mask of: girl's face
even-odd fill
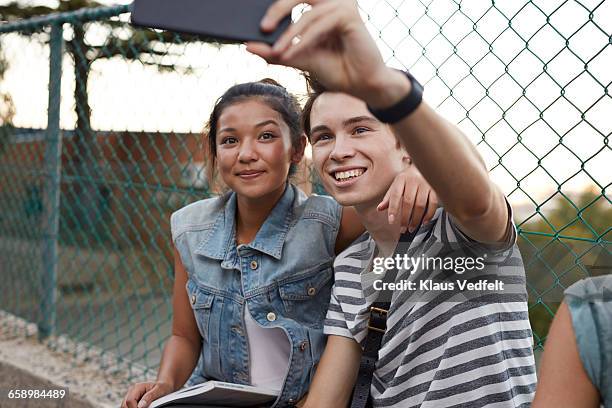
[[[252,98],[230,105],[224,109],[218,119],[216,140],[217,150],[217,165],[219,173],[226,184],[242,198],[255,199],[259,200],[264,199],[276,200],[283,193],[291,164],[299,162],[303,152],[297,152],[292,146],[289,128],[283,120],[281,115],[262,100],[256,98]]]

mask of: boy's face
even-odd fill
[[[376,206],[383,198],[396,175],[404,170],[406,153],[400,147],[389,127],[375,119],[371,114],[363,101],[345,94],[326,92],[318,97],[313,104],[310,119],[311,128],[310,139],[312,146],[313,162],[325,188],[341,205],[348,206],[352,205],[362,207]]]

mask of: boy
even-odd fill
[[[352,0],[311,0],[312,9],[289,28],[273,47],[259,43],[249,44],[247,49],[269,61],[309,71],[328,91],[315,93],[305,106],[304,126],[313,146],[313,162],[327,191],[342,205],[354,205],[368,232],[335,259],[335,284],[324,330],[330,335],[307,399],[306,407],[336,407],[348,404],[359,368],[361,345],[368,334],[371,305],[382,296],[391,302],[371,387],[372,406],[469,407],[493,406],[506,407],[530,406],[536,379],[526,300],[525,279],[510,208],[498,187],[492,183],[475,149],[462,133],[422,102],[420,85],[409,75],[386,67]],[[422,226],[408,242],[397,226],[389,223],[376,207],[395,175],[408,163],[410,156],[445,205],[428,225]],[[262,20],[262,29],[269,30],[301,0],[278,0]],[[382,291],[383,274],[373,268],[384,263],[387,276],[393,268],[399,271],[391,283],[415,284],[416,288]],[[479,276],[491,280],[480,289],[470,292],[457,287],[460,282],[474,284]],[[432,259],[435,267],[400,264],[406,259]],[[472,267],[464,274],[457,269],[459,259],[472,259]],[[450,258],[451,272],[438,262]]]

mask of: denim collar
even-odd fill
[[[296,193],[293,186],[287,183],[283,194],[252,241],[244,246],[264,253],[280,260],[284,241],[291,222],[293,205]],[[214,259],[230,261],[226,257],[232,253],[231,249],[235,246],[235,231],[237,200],[236,192],[231,192],[228,197],[224,209],[216,218],[210,234],[198,245],[194,252]]]

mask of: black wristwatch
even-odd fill
[[[412,113],[419,106],[422,101],[423,91],[423,86],[408,72],[404,71],[400,71],[407,76],[411,83],[411,90],[405,97],[394,105],[390,107],[382,109],[376,109],[368,105],[367,107],[374,117],[376,117],[380,122],[391,124],[398,122]]]

